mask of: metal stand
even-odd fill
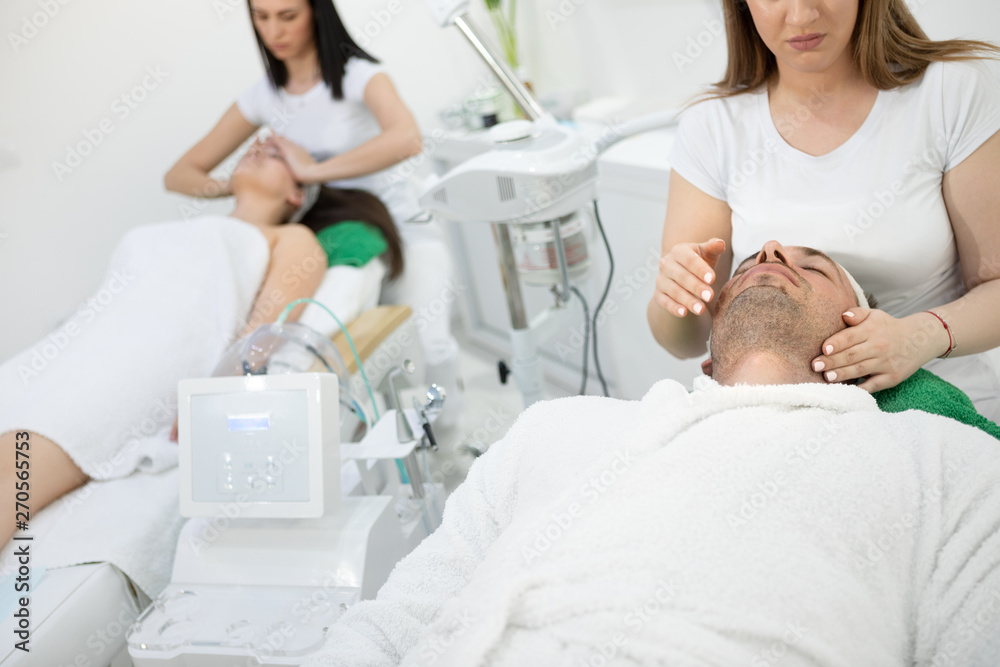
[[[513,353],[511,364],[518,387],[524,399],[525,407],[544,399],[544,388],[540,357],[537,349],[536,334],[541,326],[550,332],[562,318],[557,316],[565,312],[564,306],[570,298],[568,272],[558,218],[552,222],[562,284],[556,287],[557,302],[555,307],[540,316],[534,324],[528,320],[518,275],[509,226],[505,223],[493,223],[494,238],[497,245],[500,267],[513,329],[511,338]],[[534,122],[545,116],[545,111],[502,59],[495,57],[467,13],[455,18],[454,22],[486,64],[513,98],[526,117]]]

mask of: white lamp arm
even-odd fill
[[[467,12],[469,9],[470,0],[424,0],[435,21],[442,27],[447,27],[454,23],[455,18]]]

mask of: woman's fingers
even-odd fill
[[[842,382],[859,378],[864,378],[876,373],[878,364],[878,359],[874,357],[870,357],[851,364],[838,366],[822,372],[823,377],[829,383]]]
[[[677,315],[679,307],[696,314],[704,312],[706,302],[712,298],[713,294],[710,287],[700,280],[674,258],[668,256],[660,259],[660,275],[657,282],[659,291],[670,297],[677,305],[671,304],[670,313]]]
[[[665,293],[661,291],[657,291],[654,297],[658,305],[675,316],[682,317],[687,316],[688,308]]]
[[[698,248],[701,255],[709,266],[711,271],[708,275],[712,276],[705,279],[709,283],[713,283],[715,278],[714,269],[726,248],[726,244],[724,240],[717,238],[713,238],[706,242],[698,245]]]
[[[897,385],[900,381],[894,379],[890,374],[877,374],[871,376],[866,380],[857,386],[871,393],[874,393]]]
[[[706,311],[706,305],[716,296],[711,284],[715,279],[714,265],[718,258],[718,245],[724,249],[725,245],[721,240],[716,239],[705,244],[679,244],[660,260],[657,291],[670,298],[669,304],[665,299],[661,304],[673,314],[683,316],[690,312],[700,315]],[[706,252],[710,260],[704,259]]]

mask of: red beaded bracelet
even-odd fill
[[[957,348],[951,328],[945,320],[941,316],[934,312],[929,310],[924,312],[931,314],[941,322],[949,336],[949,349],[943,354],[937,358],[946,358]]]

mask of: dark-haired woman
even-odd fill
[[[418,314],[428,379],[455,390],[459,348],[450,331],[450,303],[455,299],[449,283],[452,263],[439,226],[419,209],[415,188],[407,176],[392,167],[421,150],[422,140],[418,126],[382,67],[349,36],[331,0],[249,0],[250,15],[267,74],[238,98],[209,133],[176,162],[164,179],[167,189],[197,197],[229,195],[229,184],[212,178],[209,173],[261,127],[268,126],[299,183],[365,190],[379,197],[391,213],[404,246],[407,272],[384,292],[384,300],[411,305]],[[453,414],[457,405],[450,400]]]
[[[31,513],[87,481],[124,477],[136,471],[156,472],[176,464],[176,447],[167,438],[176,412],[177,382],[184,378],[209,377],[230,341],[272,321],[293,300],[314,295],[329,265],[384,255],[391,272],[401,269],[400,245],[388,212],[375,196],[359,191],[324,190],[309,210],[304,191],[277,150],[265,145],[250,148],[232,174],[235,208],[228,216],[208,215],[193,220],[138,226],[125,235],[113,252],[101,289],[53,332],[0,366],[0,493],[13,496],[18,477],[13,450],[31,447]],[[323,241],[328,232],[342,230],[351,225],[372,227],[365,241],[344,249],[344,237],[332,247]],[[13,535],[15,517],[0,518],[0,547]],[[299,305],[288,318],[295,321],[305,309]],[[286,224],[302,212],[301,224]]]
[[[647,315],[656,340],[677,356],[690,357],[705,353],[717,287],[726,282],[733,264],[758,251],[768,239],[822,249],[846,267],[878,300],[880,309],[857,308],[843,315],[847,328],[830,335],[812,363],[818,382],[864,381],[859,385],[870,392],[894,386],[924,365],[970,394],[982,414],[1000,419],[1000,381],[986,351],[1000,345],[1000,105],[1000,84],[981,58],[998,52],[991,44],[963,40],[931,41],[900,0],[724,0],[729,54],[727,74],[707,98],[685,112],[674,151],[659,275]]]

